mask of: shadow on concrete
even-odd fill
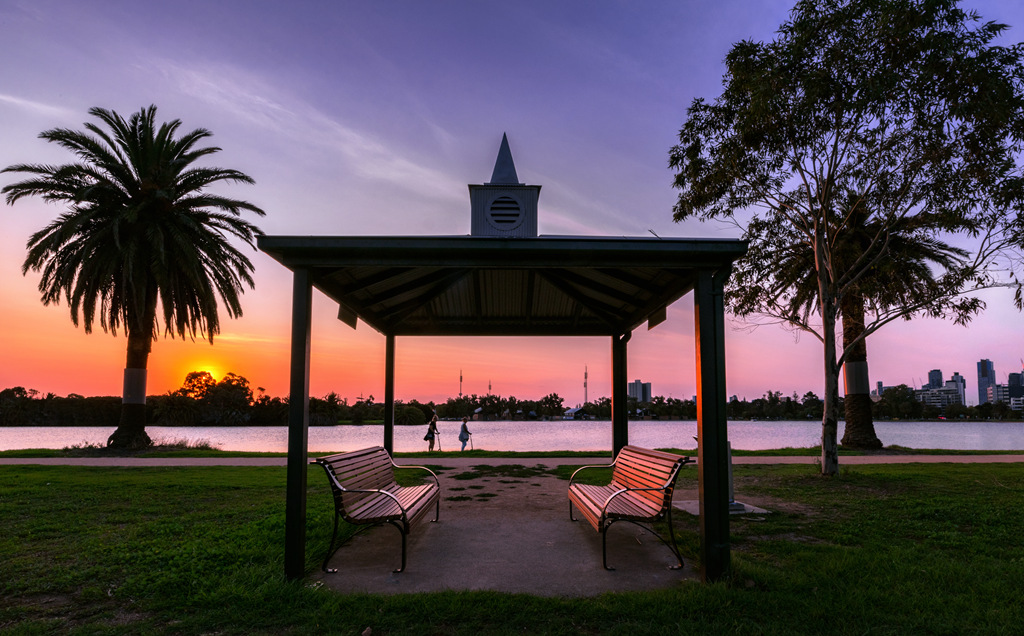
[[[482,590],[550,596],[582,597],[612,592],[666,589],[700,577],[689,560],[681,571],[667,569],[676,562],[672,554],[654,535],[630,523],[614,524],[608,538],[608,561],[615,571],[606,571],[601,564],[601,537],[586,521],[569,521],[566,481],[541,472],[550,466],[537,465],[536,469],[503,473],[492,466],[479,472],[458,468],[439,473],[443,499],[438,523],[421,522],[409,536],[407,569],[399,574],[391,572],[400,564],[400,535],[393,527],[379,527],[358,535],[339,549],[329,564],[339,572],[325,575],[318,569],[312,577],[326,587],[345,593],[399,594],[451,590]],[[674,516],[676,527],[697,530],[697,519],[677,509]]]

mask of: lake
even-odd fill
[[[611,423],[607,421],[588,421],[514,422],[470,422],[474,446],[479,449],[516,451],[591,450],[611,450]],[[1024,450],[1024,422],[969,422],[941,421],[937,422],[876,422],[876,431],[883,444],[909,447],[966,450]],[[283,427],[167,427],[151,426],[146,429],[155,441],[202,440],[223,450],[273,452],[287,451],[287,429]],[[814,421],[735,421],[728,423],[729,439],[734,449],[757,450],[820,445],[821,424]],[[112,429],[97,427],[2,427],[0,431],[0,450],[36,448],[59,448],[79,444],[104,444]],[[310,452],[344,451],[383,444],[383,425],[309,427]],[[696,421],[636,421],[629,424],[629,443],[647,447],[695,448]],[[399,452],[426,450],[423,427],[395,427],[395,450]],[[461,445],[457,440],[460,422],[439,422],[441,450],[457,450]],[[840,422],[839,437],[844,433]]]

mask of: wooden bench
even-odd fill
[[[672,569],[682,568],[683,563],[672,529],[672,496],[676,479],[682,466],[693,461],[689,457],[633,446],[624,446],[612,464],[604,466],[583,466],[571,475],[568,491],[570,519],[574,522],[573,511],[574,505],[586,519],[602,536],[602,558],[605,569],[614,570],[607,563],[607,531],[616,521],[627,521],[635,524],[652,523],[667,517],[670,542],[649,528],[674,554],[679,564]],[[587,469],[614,467],[611,482],[607,485],[591,485],[576,483],[577,474]]]
[[[391,524],[400,531],[402,539],[401,567],[394,572],[404,571],[406,564],[406,538],[412,525],[427,514],[433,505],[435,514],[433,521],[437,521],[439,513],[440,489],[436,475],[424,466],[402,466],[395,464],[387,450],[381,446],[317,458],[313,462],[325,468],[331,487],[335,504],[334,527],[328,552],[322,566],[323,572],[337,572],[336,568],[328,569],[326,564],[340,546],[333,546],[337,535],[339,518],[356,525],[373,526]],[[395,469],[425,469],[434,482],[416,486],[399,486],[393,477]]]

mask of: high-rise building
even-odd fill
[[[648,403],[652,400],[651,386],[650,382],[645,383],[638,379],[632,382],[627,385],[627,396],[635,399],[640,403]]]
[[[977,364],[979,405],[989,401],[988,394],[988,387],[996,384],[994,366],[991,360],[985,359],[981,359]]]
[[[924,403],[944,410],[948,406],[955,404],[965,405],[965,380],[958,372],[953,374],[951,379],[937,387],[931,387],[933,371],[929,373],[929,386],[915,391],[915,398]]]
[[[1010,388],[1006,385],[993,384],[988,389],[988,401],[993,404],[998,402],[1002,402],[1005,404],[1009,404],[1010,398],[1008,389]]]
[[[954,372],[952,379],[946,382],[946,387],[951,387],[956,389],[960,399],[960,404],[966,405],[966,380],[958,372]]]
[[[1008,391],[1010,399],[1024,397],[1024,373],[1010,373],[1008,376]]]
[[[938,369],[935,369],[928,372],[928,384],[926,388],[933,389],[941,388],[943,385],[942,371]]]

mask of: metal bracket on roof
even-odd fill
[[[667,319],[667,307],[663,306],[649,315],[647,319],[648,326],[648,330],[652,329],[663,322]]]
[[[339,303],[338,319],[345,324],[349,326],[353,329],[356,329],[358,317],[356,313],[343,304]]]

